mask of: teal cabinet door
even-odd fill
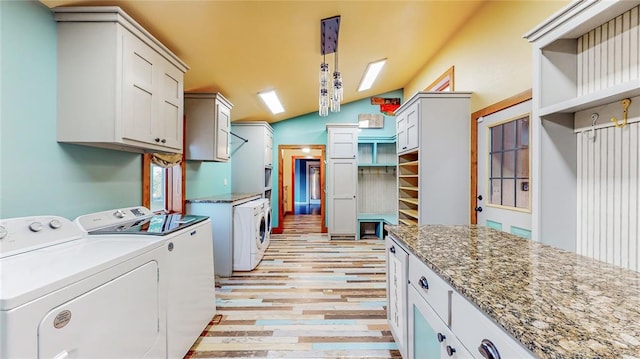
[[[441,349],[440,344],[437,339],[437,333],[429,324],[416,305],[412,305],[413,317],[413,348],[414,358],[419,359],[417,358],[423,359],[440,358]]]

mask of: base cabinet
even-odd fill
[[[465,348],[454,334],[450,330],[444,322],[437,316],[435,312],[420,295],[415,287],[411,284],[408,291],[408,358],[473,358],[472,354]]]
[[[408,253],[390,237],[387,237],[385,245],[386,246],[387,260],[387,316],[390,328],[398,347],[398,349],[405,359],[407,356],[406,344],[407,309],[406,311],[407,297]]]

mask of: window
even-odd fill
[[[489,141],[490,145],[489,156],[489,182],[490,204],[521,209],[529,209],[529,164],[530,160],[529,147],[529,114],[517,118],[489,127]]]
[[[152,163],[151,154],[143,154],[143,169],[142,173],[143,183],[143,205],[155,212],[164,210],[170,213],[185,213],[183,197],[184,189],[184,179],[185,167],[184,160],[178,165],[168,168],[164,168]]]

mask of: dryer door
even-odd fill
[[[263,249],[267,244],[267,226],[264,215],[262,214],[258,216],[257,217],[255,217],[260,219],[259,223],[257,223],[256,245],[259,251],[263,250]]]
[[[158,262],[150,261],[61,305],[54,308],[48,312],[38,326],[38,358],[142,358],[159,338],[159,299]]]

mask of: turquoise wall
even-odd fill
[[[232,192],[231,173],[231,161],[225,163],[217,162],[186,161],[186,194],[185,199],[192,199],[230,193]],[[224,184],[226,178],[226,185]]]
[[[380,113],[379,105],[371,105],[369,97],[352,103],[342,104],[340,113],[331,113],[326,117],[321,117],[315,112],[271,124],[274,130],[274,162],[272,174],[272,200],[273,226],[278,227],[278,207],[276,202],[278,197],[278,145],[326,144],[327,140],[326,123],[357,123],[358,114],[373,114]],[[384,127],[380,129],[360,129],[359,137],[377,137],[394,136],[396,131],[395,124],[395,116],[384,116]],[[378,97],[399,98],[403,99],[403,90],[399,89],[391,92],[375,95]]]
[[[81,214],[126,206],[141,205],[141,155],[68,144],[56,143],[56,116],[57,46],[56,24],[49,9],[41,3],[33,1],[0,1],[0,69],[0,218],[48,214],[60,215],[72,219]]]

